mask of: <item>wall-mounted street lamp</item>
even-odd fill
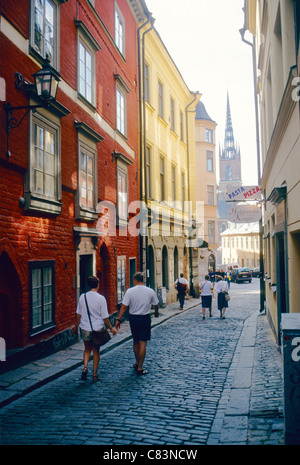
[[[36,105],[22,106],[14,106],[8,101],[4,106],[7,113],[7,124],[6,128],[7,138],[7,158],[9,159],[11,155],[9,148],[9,137],[11,129],[18,128],[26,116],[31,110],[35,110],[38,108],[50,106],[51,101],[55,100],[59,82],[60,80],[59,75],[50,64],[48,57],[44,61],[43,68],[32,75],[35,81],[34,85],[24,81],[23,76],[19,73],[15,72],[15,84],[18,89],[34,88],[37,95],[42,103]],[[18,120],[13,116],[13,112],[17,110],[26,110],[22,117]]]

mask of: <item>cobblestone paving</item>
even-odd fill
[[[94,385],[91,381],[91,371],[87,382],[80,381],[81,368],[73,371],[3,408],[1,421],[2,425],[1,444],[41,444],[166,445],[201,445],[207,442],[223,391],[228,385],[228,373],[245,319],[258,309],[258,286],[255,282],[250,285],[245,284],[232,286],[231,293],[232,298],[225,320],[220,320],[214,299],[213,317],[203,321],[200,307],[189,310],[170,319],[153,330],[151,341],[148,345],[145,367],[149,372],[147,376],[137,377],[132,367],[133,363],[132,341],[127,342],[104,355],[100,363],[100,381]],[[255,428],[259,428],[258,422],[259,418],[255,417],[250,425],[253,431],[251,441],[255,443]]]

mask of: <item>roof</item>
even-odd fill
[[[203,103],[204,102],[199,101],[196,107],[196,114],[195,119],[200,120],[207,120],[212,122],[216,122],[215,121],[211,119],[211,118],[208,114]]]

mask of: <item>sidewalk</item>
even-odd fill
[[[42,359],[33,362],[16,369],[0,375],[0,408],[53,380],[83,365],[83,355],[84,345],[83,340],[67,348]],[[129,324],[128,322],[123,322],[117,335],[113,336],[109,342],[100,351],[101,355],[111,350],[115,347],[130,339],[131,335]],[[175,302],[165,307],[159,309],[159,318],[152,318],[152,327],[160,324],[177,314],[182,312],[179,308],[179,303]],[[191,299],[186,301],[183,312],[200,304],[201,299]]]

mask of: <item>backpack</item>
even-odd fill
[[[186,284],[180,283],[178,280],[177,285],[176,287],[179,293],[184,293],[186,292],[186,288],[187,288]]]

